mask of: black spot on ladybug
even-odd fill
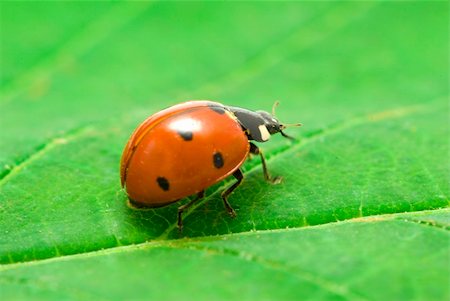
[[[222,114],[226,113],[225,112],[225,109],[222,107],[212,104],[213,105],[209,105],[209,108],[217,113]]]
[[[178,131],[178,134],[186,141],[191,141],[193,138],[193,133],[190,131]]]
[[[157,182],[161,189],[165,191],[168,191],[170,187],[169,183],[167,179],[163,177],[158,177],[157,180]]]
[[[223,167],[224,163],[223,157],[221,153],[220,152],[216,152],[213,156],[213,163],[216,168],[218,168],[218,169]]]

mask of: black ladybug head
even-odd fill
[[[265,111],[256,111],[263,119],[264,120],[264,124],[266,128],[271,135],[278,133],[280,133],[282,136],[292,140],[294,140],[294,138],[284,133],[283,131],[286,127],[291,126],[301,126],[301,124],[291,124],[287,125],[280,123],[278,119],[276,118],[274,114],[271,114]],[[275,107],[277,104],[276,102]]]
[[[279,133],[283,136],[290,139],[295,139],[282,132],[288,126],[300,126],[300,124],[287,125],[280,123],[278,119],[275,117],[274,112],[271,114],[265,111],[252,111],[245,109],[237,107],[228,107],[229,110],[234,114],[241,125],[246,132],[250,140],[254,140],[260,142],[264,142],[270,139],[270,136],[274,134]],[[275,103],[274,108],[276,107],[278,103]]]
[[[268,131],[271,135],[277,133],[281,131],[285,128],[278,120],[278,119],[271,114],[265,111],[256,111],[256,113],[260,115],[264,121],[264,124]]]

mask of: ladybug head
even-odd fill
[[[270,134],[271,135],[278,133],[280,133],[282,136],[292,140],[294,140],[294,138],[284,133],[283,130],[288,127],[293,126],[301,126],[301,124],[300,123],[296,124],[284,124],[280,123],[278,119],[275,116],[274,112],[275,108],[278,104],[278,102],[276,102],[273,109],[273,113],[271,114],[265,111],[256,111],[256,113],[260,115],[264,121],[264,124],[266,128]]]
[[[232,112],[239,122],[250,140],[254,140],[260,142],[264,142],[270,139],[270,136],[274,134],[279,133],[283,136],[290,139],[295,139],[282,132],[286,127],[295,126],[301,126],[301,124],[282,124],[275,116],[275,109],[279,103],[277,101],[273,107],[272,114],[265,111],[252,111],[245,109],[237,107],[227,107]]]

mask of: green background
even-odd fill
[[[449,300],[450,164],[449,160],[448,51],[448,3],[444,1],[333,1],[271,2],[1,2],[0,44],[0,299],[5,300],[53,299],[58,300],[116,300],[153,298],[157,300]],[[229,179],[208,189],[205,201],[186,213],[182,238],[176,230],[177,204],[153,210],[134,210],[128,207],[119,180],[119,160],[125,143],[136,126],[149,115],[165,107],[191,99],[208,99],[256,110],[270,110],[275,100],[279,100],[278,117],[286,123],[302,122],[305,126],[287,130],[298,139],[292,142],[277,136],[259,146],[266,152],[270,173],[285,177],[279,186],[265,183],[258,157],[244,164],[245,181],[229,199],[239,216],[232,220],[223,208],[219,193],[234,180]]]

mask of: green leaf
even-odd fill
[[[449,209],[408,214],[394,214],[363,218],[311,227],[262,231],[170,241],[160,241],[109,249],[101,251],[22,264],[13,264],[0,267],[4,298],[27,298],[34,296],[56,299],[89,299],[112,300],[135,299],[169,300],[181,298],[201,300],[228,300],[236,298],[240,300],[270,299],[279,300],[316,300],[320,299],[341,300],[381,300],[387,297],[397,300],[444,300],[449,296],[444,262],[448,260]],[[446,223],[432,223],[428,221],[437,215],[446,219]],[[434,285],[423,285],[429,282]]]
[[[0,149],[0,299],[191,299],[256,299],[441,300],[450,299],[448,258],[450,181],[448,81],[448,11],[446,2],[322,2],[155,2],[64,2],[1,2]],[[303,128],[288,130],[298,140],[290,142],[280,136],[260,145],[268,160],[269,172],[285,177],[279,186],[264,182],[259,158],[253,158],[244,164],[245,182],[228,199],[239,215],[232,220],[223,208],[219,193],[234,181],[229,179],[208,189],[206,199],[185,213],[182,240],[176,228],[177,204],[148,211],[129,208],[119,182],[119,160],[124,146],[134,128],[149,115],[165,107],[190,99],[210,99],[241,107],[270,110],[273,101],[280,100],[277,116],[285,122],[303,122]]]

